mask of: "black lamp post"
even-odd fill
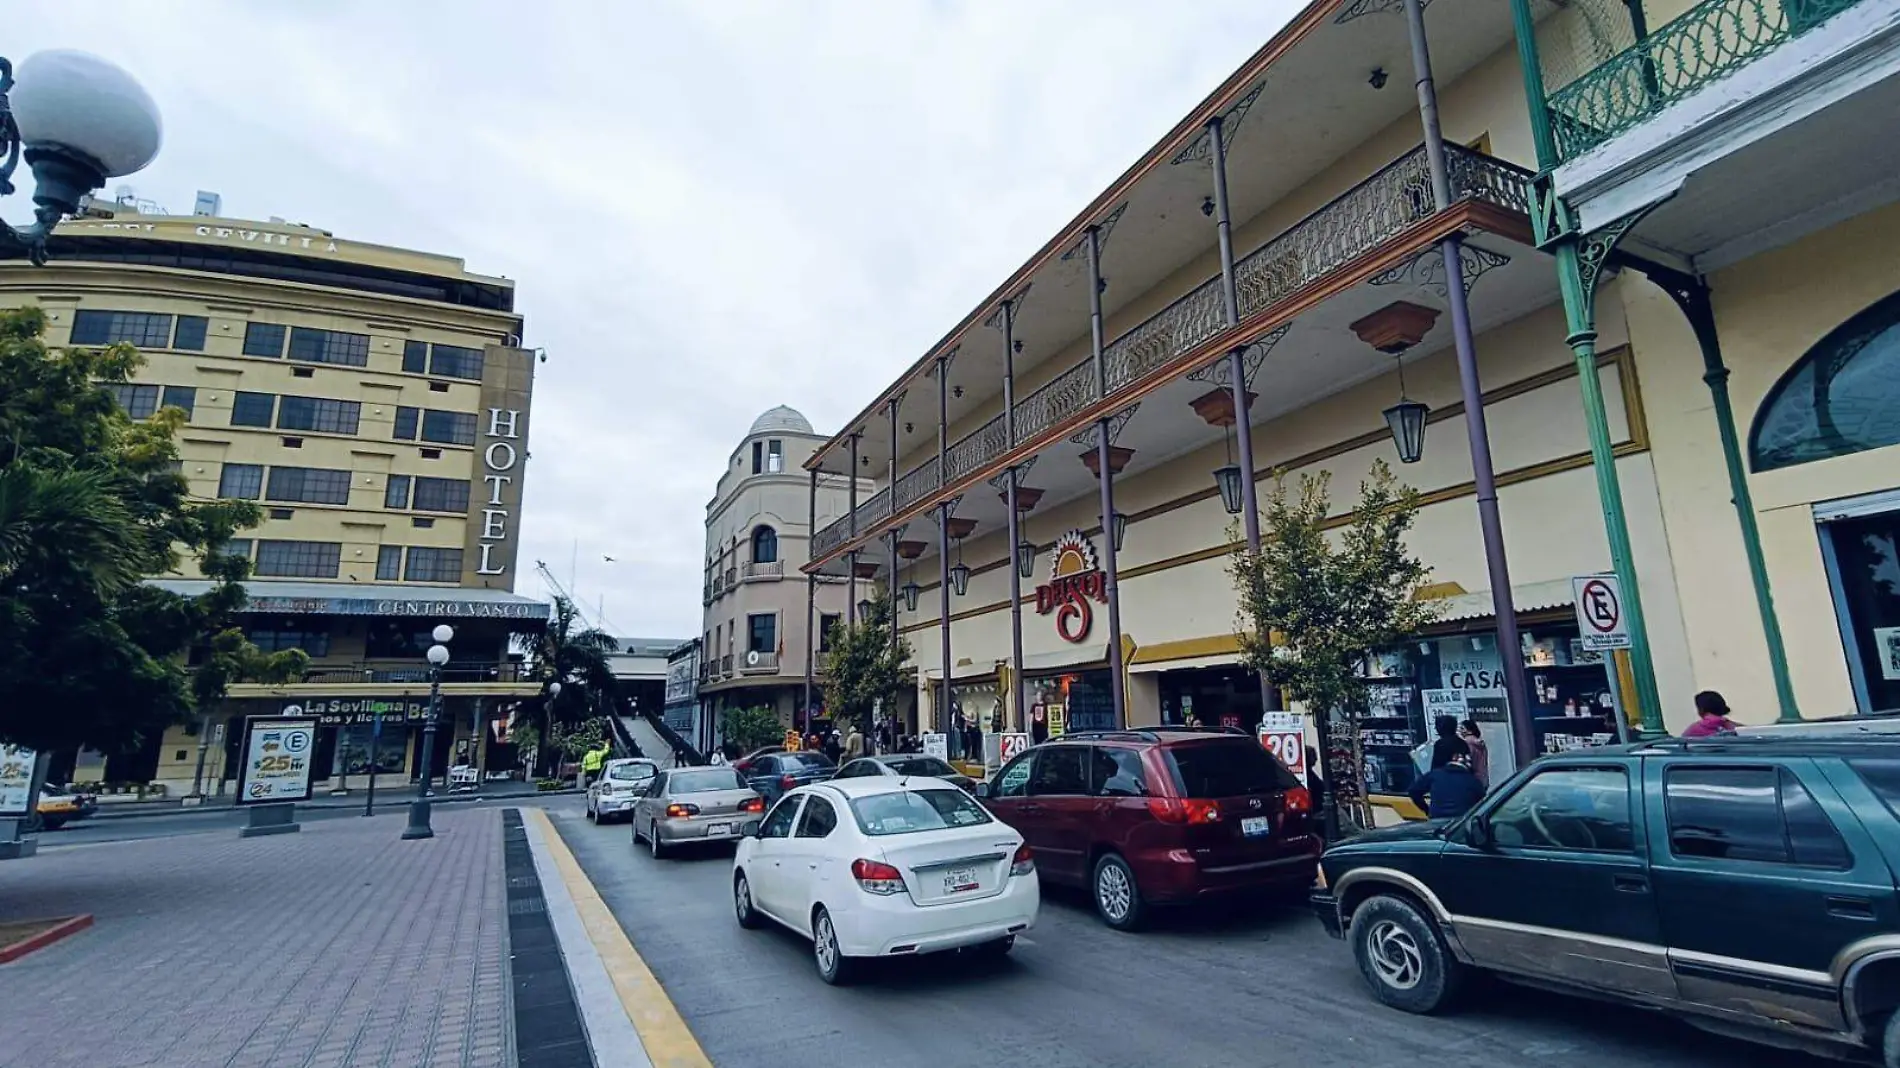
[[[162,137],[161,120],[152,99],[129,73],[103,59],[78,51],[59,50],[36,53],[22,62],[16,78],[12,64],[0,57],[0,197],[14,192],[11,176],[23,156],[35,177],[35,223],[22,229],[0,222],[0,240],[9,255],[23,251],[33,264],[44,265],[48,238],[61,218],[77,211],[82,198],[103,186],[106,180],[140,171],[157,155]]]
[[[426,655],[431,667],[431,684],[430,701],[423,732],[420,788],[410,807],[408,824],[400,836],[404,840],[433,838],[431,823],[432,770],[435,735],[439,710],[441,670],[451,657],[446,643],[453,639],[454,629],[444,623],[433,628],[432,637],[436,643],[429,648]]]

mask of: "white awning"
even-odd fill
[[[1515,609],[1518,613],[1569,606],[1573,604],[1571,579],[1566,578],[1535,583],[1513,585],[1512,598]],[[1491,590],[1481,590],[1441,599],[1436,603],[1442,605],[1436,622],[1450,622],[1493,617],[1495,612]]]

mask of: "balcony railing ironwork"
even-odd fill
[[[1390,164],[1236,262],[1236,282],[1243,321],[1328,276],[1436,213],[1425,151],[1421,146]],[[1138,386],[1162,366],[1227,330],[1218,274],[1113,341],[1104,350],[1109,398]],[[934,454],[897,480],[894,510],[867,514],[861,505],[857,527],[859,535],[882,531],[879,523],[989,464],[1010,450],[1001,413],[949,447],[945,457],[948,479],[941,478]],[[1092,358],[1085,358],[1015,404],[1017,444],[1039,437],[1102,399]],[[1530,172],[1469,149],[1447,146],[1453,201],[1476,200],[1528,214]],[[827,526],[814,537],[813,556],[825,555],[851,539],[849,517]]]
[[[749,561],[744,566],[743,577],[748,580],[781,578],[784,573],[784,565],[782,561],[771,561],[767,562]]]
[[[346,665],[320,665],[307,668],[301,680],[304,684],[424,684],[430,683],[431,668],[426,662],[387,659],[361,661]],[[514,662],[451,662],[442,669],[442,683],[473,683],[490,682],[513,683],[532,681],[522,664]]]
[[[726,654],[721,657],[721,673],[724,675],[731,675],[733,671],[733,667],[734,659],[732,654]]]
[[[777,673],[779,664],[779,658],[776,652],[763,651],[745,653],[740,665],[742,672],[746,674],[762,674]]]
[[[1663,109],[1745,66],[1863,0],[1705,0],[1563,87],[1547,94],[1547,104],[1560,158],[1569,161],[1642,123]]]

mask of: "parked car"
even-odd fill
[[[742,772],[746,772],[761,758],[768,755],[785,752],[784,746],[775,744],[762,747],[750,751],[736,761],[732,762],[731,766]]]
[[[1165,729],[1073,734],[1027,749],[975,791],[999,818],[1021,832],[1035,852],[1044,879],[1090,890],[1100,919],[1115,929],[1132,930],[1145,921],[1149,907],[1235,893],[1303,899],[1311,886],[1321,846],[1307,789],[1253,737],[1220,729]]]
[[[832,759],[820,752],[803,751],[763,754],[742,772],[749,784],[771,803],[796,787],[830,779],[838,770]]]
[[[586,797],[587,816],[597,822],[619,817],[630,817],[637,798],[645,792],[660,768],[657,763],[647,758],[623,758],[610,760],[603,766],[601,774],[589,785]]]
[[[1378,829],[1327,850],[1313,906],[1329,932],[1348,941],[1371,993],[1387,1005],[1418,1014],[1447,1009],[1472,971],[1672,1013],[1705,1028],[1838,1056],[1880,1055],[1889,1068],[1900,1068],[1900,818],[1900,739],[1763,734],[1643,743],[1546,756],[1519,772],[1462,818]]]
[[[96,801],[88,795],[80,795],[51,784],[43,784],[36,803],[36,813],[39,827],[47,831],[58,830],[69,822],[83,818],[96,809]]]
[[[733,868],[734,907],[739,926],[752,929],[768,918],[813,941],[814,960],[821,979],[831,984],[847,981],[861,959],[966,949],[999,958],[1011,951],[1016,935],[1035,925],[1041,893],[1031,850],[1016,831],[993,818],[967,793],[932,779],[865,776],[800,787],[788,792],[739,845]]]
[[[729,767],[708,766],[666,769],[653,776],[631,812],[632,836],[636,845],[645,839],[654,858],[663,857],[671,846],[691,842],[728,841],[742,837],[746,821],[756,820],[765,810],[765,802],[743,777]]]
[[[960,772],[944,760],[931,756],[907,754],[892,754],[882,756],[858,758],[843,765],[834,777],[839,779],[876,776],[927,777],[941,779],[967,791],[973,790],[977,780]]]

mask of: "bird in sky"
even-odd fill
[[[603,555],[603,560],[607,563],[611,563],[616,562],[614,557],[610,555]]]

